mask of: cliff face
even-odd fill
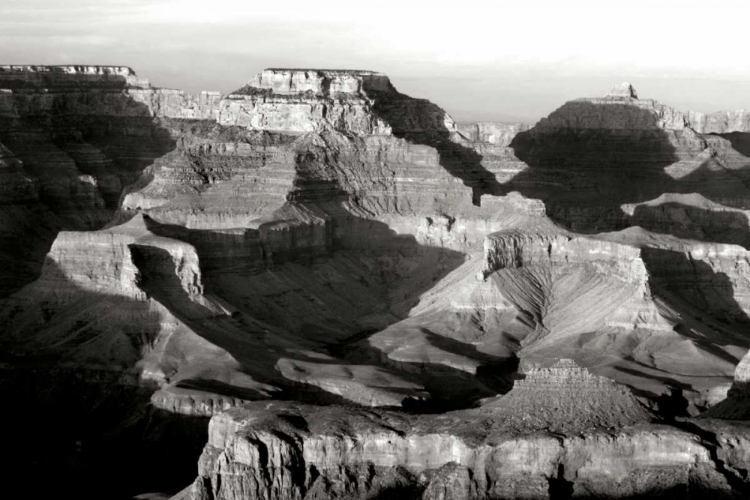
[[[543,433],[511,436],[486,425],[486,412],[458,412],[436,417],[418,417],[381,411],[364,413],[353,409],[319,408],[281,403],[262,406],[255,404],[214,417],[209,425],[209,440],[199,463],[199,474],[187,497],[193,499],[370,498],[385,494],[426,499],[457,498],[555,498],[559,495],[619,498],[663,495],[678,498],[687,494],[708,494],[722,498],[732,498],[733,467],[744,468],[742,459],[714,462],[716,447],[723,455],[732,448],[704,442],[694,434],[651,424],[602,433],[590,432],[572,438]]]
[[[749,346],[748,217],[750,161],[738,124],[711,134],[697,117],[638,96],[630,84],[620,85],[604,97],[570,101],[536,125],[458,124],[436,104],[399,93],[385,75],[369,71],[268,69],[228,96],[158,89],[125,67],[4,67],[0,67],[0,260],[2,347],[10,367],[43,367],[52,360],[71,373],[118,373],[145,391],[151,407],[195,418],[216,415],[193,494],[197,498],[326,498],[334,494],[350,499],[406,490],[430,498],[540,497],[575,494],[628,496],[667,487],[680,492],[704,483],[714,489],[739,491],[722,467],[746,459],[730,442],[745,442],[744,431],[726,430],[719,445],[694,428],[649,426],[650,417],[695,414],[717,403],[729,389],[735,367]],[[354,407],[329,409],[294,403],[247,402],[284,398],[311,404],[346,404]],[[490,397],[482,408],[434,417],[417,414],[469,408]],[[402,406],[411,414],[358,408]],[[562,424],[547,405],[570,417]],[[576,361],[580,368],[557,363],[562,357]]]
[[[594,498],[682,498],[687,495],[740,498],[747,487],[740,478],[749,463],[742,447],[747,440],[748,427],[711,421],[684,422],[680,429],[656,423],[627,389],[605,378],[594,376],[567,359],[548,369],[533,370],[506,395],[477,409],[421,416],[379,410],[362,411],[351,408],[318,407],[289,403],[249,404],[214,417],[210,422],[208,442],[199,461],[198,479],[182,495],[191,499],[376,498],[385,494],[428,500],[444,499],[589,497]]]
[[[690,123],[696,131],[706,134],[718,134],[741,133],[750,131],[750,114],[747,110],[742,109],[738,110],[730,110],[707,114],[696,112],[690,112],[689,117]]]

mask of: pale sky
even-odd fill
[[[302,0],[0,0],[0,63],[29,64],[109,64],[130,66],[157,86],[179,88],[194,92],[201,90],[233,91],[265,67],[298,67],[367,69],[386,72],[400,92],[430,99],[460,120],[536,121],[572,98],[600,96],[619,81],[631,81],[642,98],[655,98],[683,110],[712,111],[750,107],[750,61],[747,56],[750,2],[723,0],[579,0],[485,0]]]

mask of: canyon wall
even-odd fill
[[[353,498],[405,491],[428,498],[465,498],[628,495],[707,489],[731,495],[745,490],[731,468],[747,459],[732,443],[745,443],[744,427],[711,431],[669,419],[694,415],[737,393],[743,382],[731,378],[747,349],[749,166],[741,114],[708,119],[641,97],[626,83],[603,97],[571,100],[535,125],[458,124],[436,104],[399,93],[385,74],[355,70],[267,69],[230,95],[206,92],[197,96],[153,86],[124,66],[1,66],[0,73],[0,320],[4,358],[10,367],[46,367],[51,361],[71,371],[119,373],[146,392],[149,407],[191,418],[214,416],[198,479],[188,494],[196,498]],[[579,427],[566,428],[544,404],[553,403]]]

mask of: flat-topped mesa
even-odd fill
[[[227,126],[237,126],[249,129],[294,134],[308,133],[330,128],[358,135],[390,135],[393,128],[374,112],[374,99],[367,93],[396,93],[387,76],[372,71],[350,70],[284,69],[266,69],[250,80],[247,85],[227,96],[221,101],[217,117],[219,124]]]
[[[150,87],[148,80],[139,78],[131,67],[123,66],[75,65],[0,65],[0,88],[23,89],[85,87],[127,87],[146,88]]]
[[[197,95],[191,95],[181,90],[152,87],[148,79],[139,77],[132,68],[125,66],[75,65],[56,66],[35,65],[0,65],[0,117],[16,118],[30,116],[51,116],[62,112],[67,116],[84,117],[88,120],[104,117],[149,117],[216,120],[221,98],[220,92],[204,91]]]
[[[372,71],[358,70],[301,69],[269,68],[254,76],[248,83],[245,89],[252,88],[271,91],[275,94],[294,94],[310,92],[323,95],[342,94],[360,94],[371,90],[386,92],[392,90],[389,78],[384,74]]]
[[[635,89],[628,81],[614,86],[604,97],[579,98],[568,102],[537,124],[537,128],[544,129],[560,128],[575,129],[600,129],[611,130],[616,129],[635,130],[662,129],[683,131],[690,128],[691,123],[687,115],[656,100],[639,98]]]

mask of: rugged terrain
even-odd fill
[[[684,113],[638,95],[628,83],[602,97],[572,100],[535,125],[458,124],[436,104],[399,93],[384,74],[367,71],[267,69],[230,95],[206,92],[198,96],[154,87],[124,66],[0,66],[0,311],[3,396],[29,409],[36,418],[8,415],[6,424],[21,431],[10,447],[22,456],[11,469],[31,479],[32,449],[49,449],[48,471],[67,461],[61,477],[83,477],[119,456],[130,465],[117,479],[93,483],[81,496],[122,496],[153,490],[176,491],[193,481],[181,498],[370,498],[397,493],[417,498],[562,498],[569,495],[626,497],[706,491],[740,498],[747,493],[747,426],[715,419],[747,419],[746,376],[750,298],[750,149],[750,115],[742,112]],[[65,415],[46,432],[34,432],[49,411]],[[46,483],[26,496],[57,491]]]

